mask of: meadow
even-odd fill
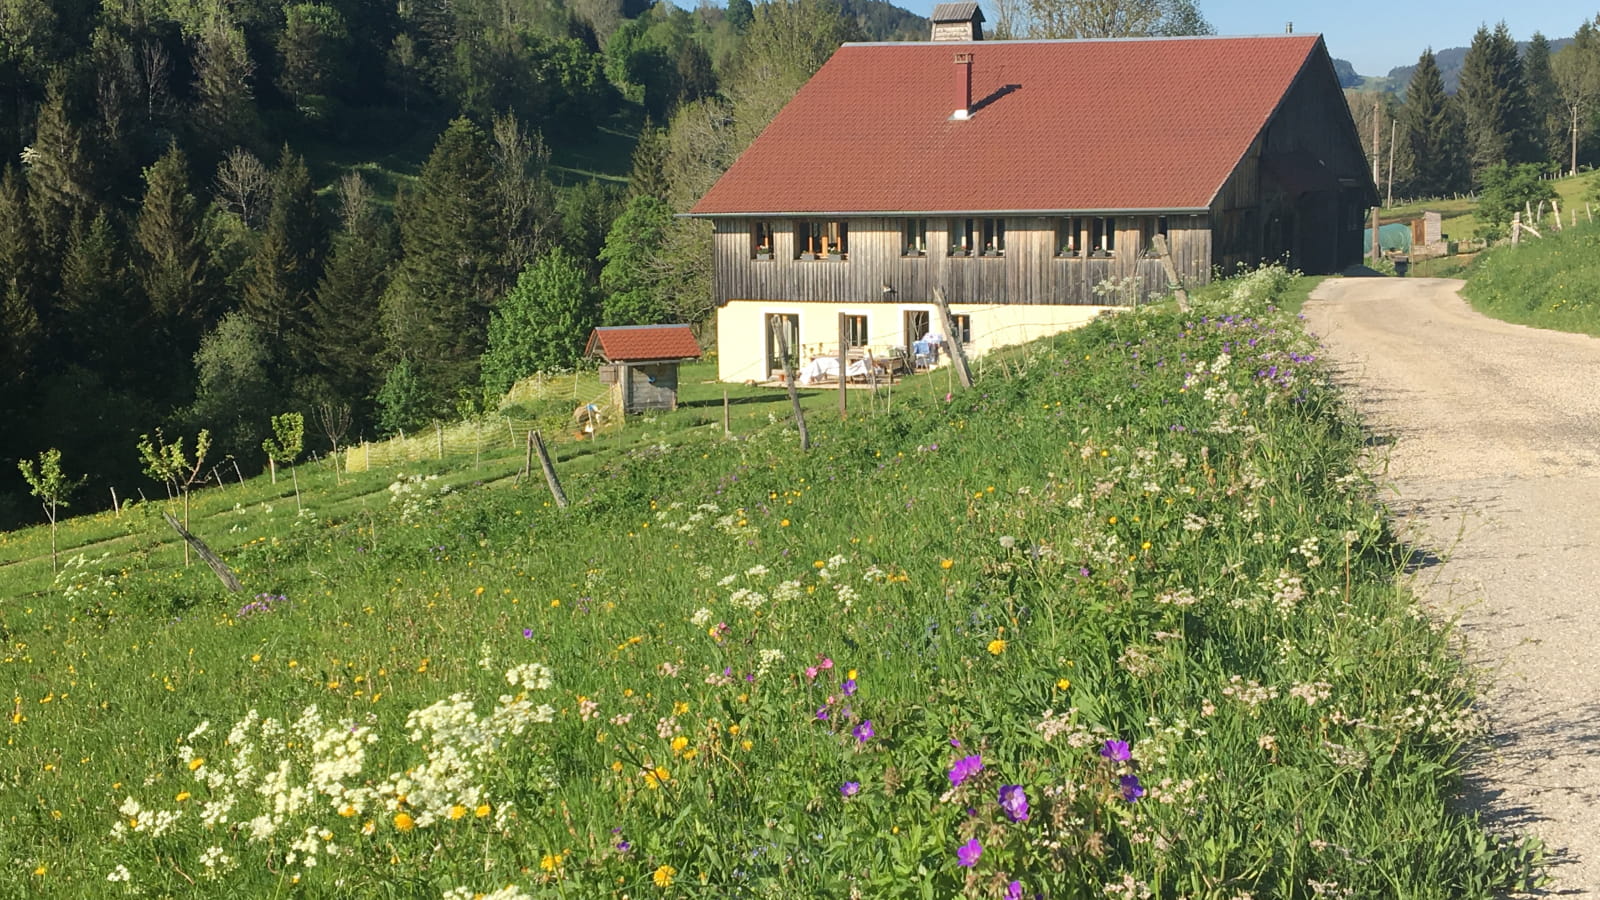
[[[71,566],[39,588],[43,528],[4,536],[0,594],[27,597],[0,605],[0,677],[12,688],[0,760],[0,890],[4,896],[611,897],[1106,897],[1133,898],[1488,897],[1538,878],[1539,847],[1489,830],[1459,803],[1461,765],[1483,739],[1473,674],[1455,655],[1451,628],[1419,607],[1400,577],[1411,550],[1396,542],[1361,464],[1364,439],[1295,318],[1273,305],[1293,279],[1269,268],[1210,288],[1187,315],[1163,303],[993,358],[972,390],[909,389],[840,421],[813,407],[811,452],[802,454],[778,393],[728,439],[706,413],[561,456],[570,508],[555,508],[541,483],[509,479],[521,460],[494,457],[346,477],[302,467],[300,500],[259,480],[196,496],[200,534],[223,548],[248,590],[232,596],[156,531],[153,503],[68,524]]]
[[[1543,328],[1600,336],[1600,251],[1600,226],[1585,224],[1559,232],[1545,232],[1543,239],[1526,239],[1519,247],[1501,246],[1482,253],[1467,274],[1463,295],[1477,311],[1501,320]]]

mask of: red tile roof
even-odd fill
[[[1309,61],[1327,57],[1319,35],[1287,35],[1267,37],[846,44],[837,51],[691,211],[691,215],[822,213],[1131,211],[1206,209]],[[973,113],[963,121],[950,118],[959,103],[954,53],[971,53]]]
[[[597,348],[606,359],[613,362],[631,362],[699,358],[702,352],[688,325],[649,325],[634,326],[598,327],[593,331],[586,348],[586,355],[594,354]]]

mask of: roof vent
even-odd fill
[[[947,2],[936,4],[930,17],[932,24],[931,40],[936,41],[978,41],[983,39],[982,29],[983,15],[976,2]]]

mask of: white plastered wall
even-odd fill
[[[904,346],[923,336],[906,334],[906,311],[926,312],[932,321],[938,321],[933,304],[853,304],[731,300],[718,311],[717,330],[718,379],[726,382],[767,381],[767,316],[781,314],[798,316],[801,363],[813,356],[837,354],[840,313],[866,316],[869,345],[875,356],[888,356],[890,348]],[[1112,307],[1073,305],[1016,305],[950,304],[952,316],[969,315],[972,341],[964,345],[969,356],[976,357],[999,347],[1015,345],[1081,326]]]

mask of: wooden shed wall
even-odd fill
[[[678,363],[653,363],[649,364],[625,364],[620,367],[622,375],[613,389],[614,393],[620,395],[620,404],[628,415],[649,410],[675,410],[677,405],[677,385]]]
[[[1002,257],[949,257],[944,251],[950,244],[948,217],[928,217],[927,256],[905,257],[901,218],[879,217],[848,218],[848,258],[797,260],[793,221],[772,218],[773,259],[755,260],[750,218],[725,218],[714,221],[715,278],[712,297],[718,306],[730,300],[796,300],[857,303],[931,303],[934,286],[942,287],[949,303],[1103,305],[1108,301],[1092,293],[1096,283],[1138,275],[1146,294],[1164,292],[1168,284],[1159,260],[1147,257],[1141,244],[1141,216],[1118,216],[1117,253],[1111,260],[1057,257],[1056,217],[1006,217],[1006,254]],[[1212,255],[1208,216],[1172,213],[1168,218],[1168,235],[1177,268],[1187,284],[1209,281]],[[884,284],[895,289],[885,294]]]

